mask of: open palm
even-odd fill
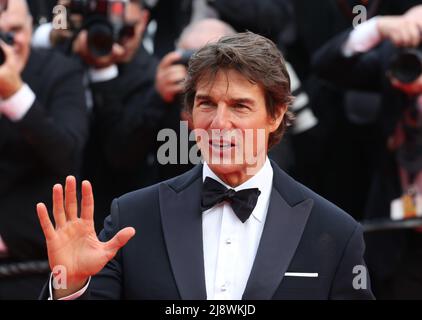
[[[122,247],[134,236],[135,232],[134,228],[125,228],[118,233],[109,241],[104,243],[99,240],[95,232],[93,217],[94,211],[94,202],[91,184],[86,180],[82,184],[81,214],[78,218],[78,208],[76,188],[76,180],[73,176],[66,179],[65,196],[63,200],[63,189],[61,185],[55,185],[53,189],[53,214],[56,226],[54,228],[49,216],[46,206],[42,203],[37,205],[38,216],[46,239],[50,266],[52,270],[59,266],[66,271],[67,279],[68,283],[79,283],[85,281],[90,276],[97,274],[116,254],[118,250]]]

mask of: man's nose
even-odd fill
[[[218,105],[218,106],[215,113],[214,112],[214,117],[211,124],[211,129],[228,129],[232,128],[231,115],[229,108],[224,104],[220,104],[222,105]]]

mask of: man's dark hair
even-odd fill
[[[197,85],[201,79],[208,78],[212,82],[219,71],[224,71],[235,70],[247,78],[251,82],[261,86],[264,89],[267,113],[272,117],[276,118],[282,108],[288,108],[294,99],[291,93],[290,79],[283,56],[274,43],[270,40],[262,36],[248,32],[222,37],[219,41],[207,45],[195,53],[189,62],[188,74],[185,83],[185,107],[189,113],[192,113],[197,87]],[[269,149],[279,143],[287,127],[291,125],[293,118],[292,114],[287,111],[282,122],[277,130],[269,136]]]

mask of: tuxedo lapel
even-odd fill
[[[273,164],[274,174],[273,189],[271,195],[269,207],[263,232],[255,260],[243,297],[244,300],[264,300],[271,299],[281,282],[288,268],[297,248],[313,205],[313,199],[305,199],[300,190],[299,185],[284,173],[277,166]]]
[[[185,300],[205,300],[207,297],[206,292],[203,251],[202,220],[200,201],[201,197],[202,183],[202,166],[198,166],[189,172],[170,182],[161,184],[159,190],[160,208],[164,235],[170,261],[175,279],[181,298]]]

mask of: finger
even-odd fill
[[[63,197],[63,190],[62,185],[58,184],[53,187],[53,213],[55,221],[56,227],[60,228],[64,226],[66,222],[66,217],[64,208]]]
[[[74,42],[74,46],[73,51],[78,54],[82,55],[86,55],[88,54],[87,43],[87,39],[88,35],[86,30],[82,30],[78,35],[75,41]]]
[[[186,76],[182,73],[176,73],[174,74],[173,74],[167,79],[166,84],[167,85],[183,84],[186,78]]]
[[[186,74],[185,70],[177,70],[177,71],[170,74],[165,79],[165,81],[162,81],[167,85],[171,85],[175,84],[182,83],[184,82],[186,78]]]
[[[413,39],[412,38],[412,34],[410,30],[411,25],[409,24],[408,24],[404,26],[404,27],[401,31],[402,46],[407,47],[411,46],[412,44]]]
[[[0,40],[0,47],[1,47],[3,51],[5,56],[5,60],[6,62],[10,61],[10,58],[12,58],[14,54],[13,47],[10,45],[9,45],[2,40]]]
[[[135,234],[136,233],[134,228],[130,227],[122,230],[117,233],[111,240],[106,243],[105,244],[105,248],[108,254],[111,258],[110,259],[115,256],[115,255],[119,249],[126,245],[126,244]]]
[[[177,84],[172,84],[172,85],[167,87],[167,91],[166,92],[174,95],[177,94],[182,93],[184,90],[184,84],[182,83],[175,83]]]
[[[403,45],[403,40],[402,36],[400,32],[393,32],[390,36],[390,38],[393,43],[396,47],[402,47]]]
[[[418,46],[421,39],[421,34],[419,28],[417,24],[413,24],[409,29],[409,33],[411,36],[411,45],[412,47],[416,47]]]
[[[81,212],[81,218],[85,220],[92,221],[93,221],[94,213],[94,199],[92,189],[92,187],[89,181],[83,181],[82,184],[82,191]]]
[[[125,53],[125,51],[124,47],[119,44],[114,44],[112,48],[112,55],[114,58],[118,58],[122,57]]]
[[[180,52],[175,51],[166,55],[161,61],[158,67],[159,69],[161,68],[165,68],[171,65],[181,59],[182,56],[181,56]]]
[[[176,76],[183,78],[186,77],[187,73],[186,67],[182,65],[172,65],[162,72],[162,77],[164,78],[168,78]]]
[[[77,218],[77,212],[78,208],[77,203],[76,182],[76,178],[72,176],[68,176],[66,180],[65,193],[65,209],[66,215],[68,220],[76,220]]]
[[[55,231],[48,214],[47,208],[46,208],[45,204],[41,203],[39,203],[36,208],[37,208],[38,217],[40,222],[41,227],[43,231],[45,237],[47,241],[51,240],[55,235]]]

